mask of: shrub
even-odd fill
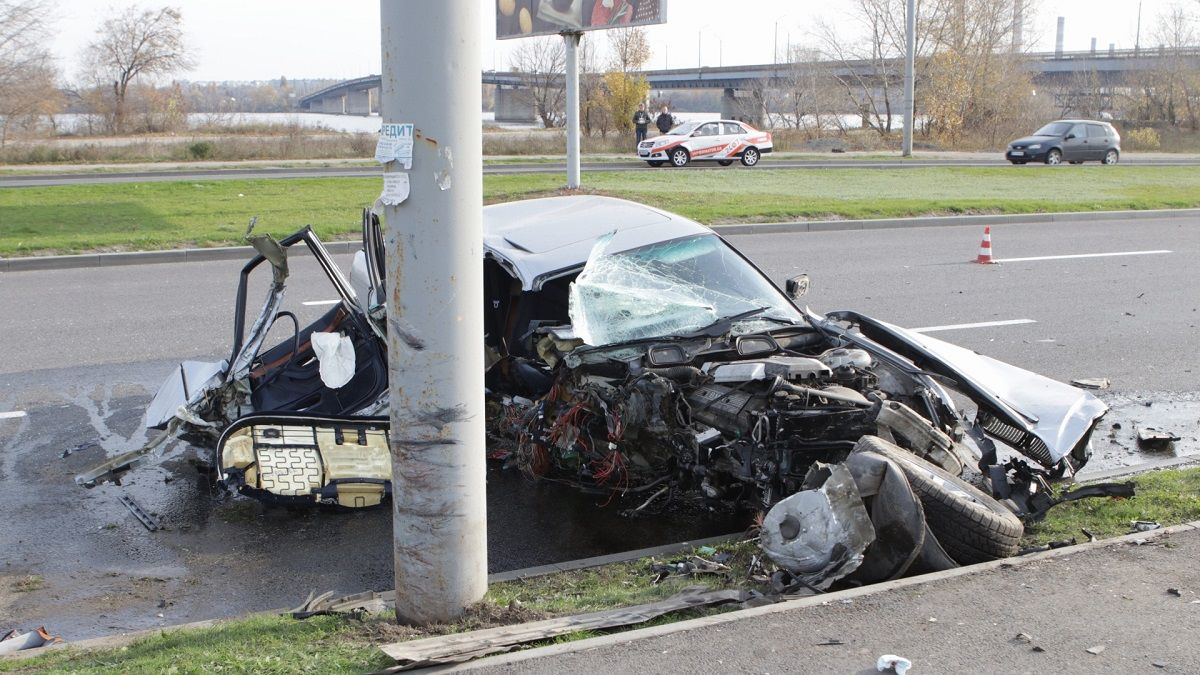
[[[214,147],[212,143],[207,141],[200,141],[189,144],[187,148],[189,156],[193,159],[200,160],[209,158],[213,153]]]
[[[1147,127],[1128,131],[1124,138],[1126,146],[1132,149],[1143,150],[1155,150],[1161,148],[1161,140],[1159,132],[1153,128]]]

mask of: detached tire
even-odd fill
[[[878,453],[894,461],[904,472],[913,490],[921,500],[928,526],[946,552],[957,564],[966,565],[1009,557],[1017,553],[1023,533],[1023,524],[1017,516],[994,499],[960,478],[884,440],[871,436],[861,438],[856,447]]]

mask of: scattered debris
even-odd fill
[[[308,598],[299,606],[287,612],[292,618],[300,620],[319,615],[346,615],[356,619],[361,619],[363,615],[379,613],[395,608],[395,591],[376,592],[368,591],[335,598],[332,590],[318,595],[314,592],[309,593]]]
[[[1074,538],[1067,540],[1060,540],[1052,541],[1047,544],[1022,548],[1017,555],[1023,555],[1076,545],[1079,542]]]
[[[1031,648],[1032,653],[1033,652],[1038,653],[1042,653],[1047,652],[1045,648],[1039,645],[1036,645]]]
[[[1089,542],[1093,542],[1097,541],[1097,537],[1087,528],[1081,528],[1081,532],[1087,537]]]
[[[1175,588],[1168,588],[1167,593],[1176,597],[1182,597],[1182,593],[1179,589]]]
[[[845,644],[844,642],[838,639],[834,638],[828,638],[823,642],[816,643],[815,646],[841,646]]]
[[[1088,648],[1085,650],[1086,652],[1094,655],[1098,655],[1106,649],[1106,645],[1097,645]]]
[[[474,658],[507,651],[521,644],[582,631],[599,630],[643,623],[668,613],[685,609],[730,604],[741,604],[762,599],[758,593],[741,590],[721,590],[713,591],[703,587],[687,587],[677,594],[656,602],[630,607],[607,610],[528,623],[439,636],[383,645],[380,649],[399,664],[398,670],[406,670],[420,667],[463,662]]]
[[[1108,389],[1111,384],[1110,380],[1106,378],[1082,378],[1072,380],[1071,384],[1080,388],[1097,390]]]
[[[1161,524],[1155,521],[1137,520],[1135,521],[1131,521],[1131,532],[1146,532],[1162,528]]]
[[[1017,634],[1013,639],[1014,641],[1025,644],[1030,644],[1033,639],[1029,634],[1021,632]]]
[[[880,672],[890,672],[896,675],[903,675],[910,669],[912,665],[911,661],[903,657],[891,654],[880,656],[876,663],[876,670]]]
[[[0,655],[44,646],[48,644],[63,642],[62,637],[52,635],[42,626],[33,631],[22,633],[12,630],[0,640]]]
[[[1165,450],[1169,448],[1171,443],[1182,439],[1171,433],[1160,431],[1151,427],[1145,427],[1138,430],[1137,435],[1137,441],[1139,446],[1147,449],[1156,450]]]
[[[118,499],[144,526],[148,530],[152,532],[156,531],[161,528],[159,521],[150,513],[143,508],[131,497],[127,495],[120,495]]]
[[[1158,661],[1154,661],[1150,663],[1154,667],[1162,669],[1168,666],[1168,662]]]
[[[669,578],[674,578],[694,576],[705,574],[723,574],[731,570],[730,566],[697,556],[692,556],[678,562],[651,564],[651,570],[656,576],[651,584],[657,584]]]

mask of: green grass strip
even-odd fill
[[[1200,172],[1193,167],[1118,166],[873,169],[771,169],[767,164],[755,170],[694,171],[667,168],[643,172],[588,172],[582,177],[586,190],[635,200],[670,210],[708,224],[835,218],[871,218],[980,213],[1019,213],[1200,207]],[[157,249],[238,244],[249,218],[258,215],[261,229],[280,236],[311,223],[321,237],[353,236],[359,229],[358,209],[374,201],[381,187],[380,178],[308,178],[300,179],[191,181],[0,189],[0,256]],[[485,175],[484,186],[486,203],[558,194],[565,179],[559,174]]]

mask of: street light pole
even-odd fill
[[[916,0],[907,0],[906,19],[906,42],[904,84],[904,123],[902,143],[902,157],[911,157],[913,146],[913,130],[915,125],[914,102],[915,59],[916,43],[915,31],[916,21]]]
[[[562,34],[565,42],[566,60],[566,110],[567,188],[572,189],[580,188],[580,120],[578,48],[582,33],[576,32],[567,32]]]
[[[384,164],[384,195],[388,363],[390,399],[394,569],[398,621],[421,624],[452,621],[487,591],[482,243],[482,134],[478,112],[481,106],[481,3],[476,0],[444,0],[418,3],[381,0],[383,143],[393,131],[409,143],[391,148],[396,160]]]
[[[1134,55],[1139,57],[1140,51],[1140,30],[1142,14],[1142,0],[1139,0],[1138,7],[1137,25],[1135,37],[1135,42]]]

